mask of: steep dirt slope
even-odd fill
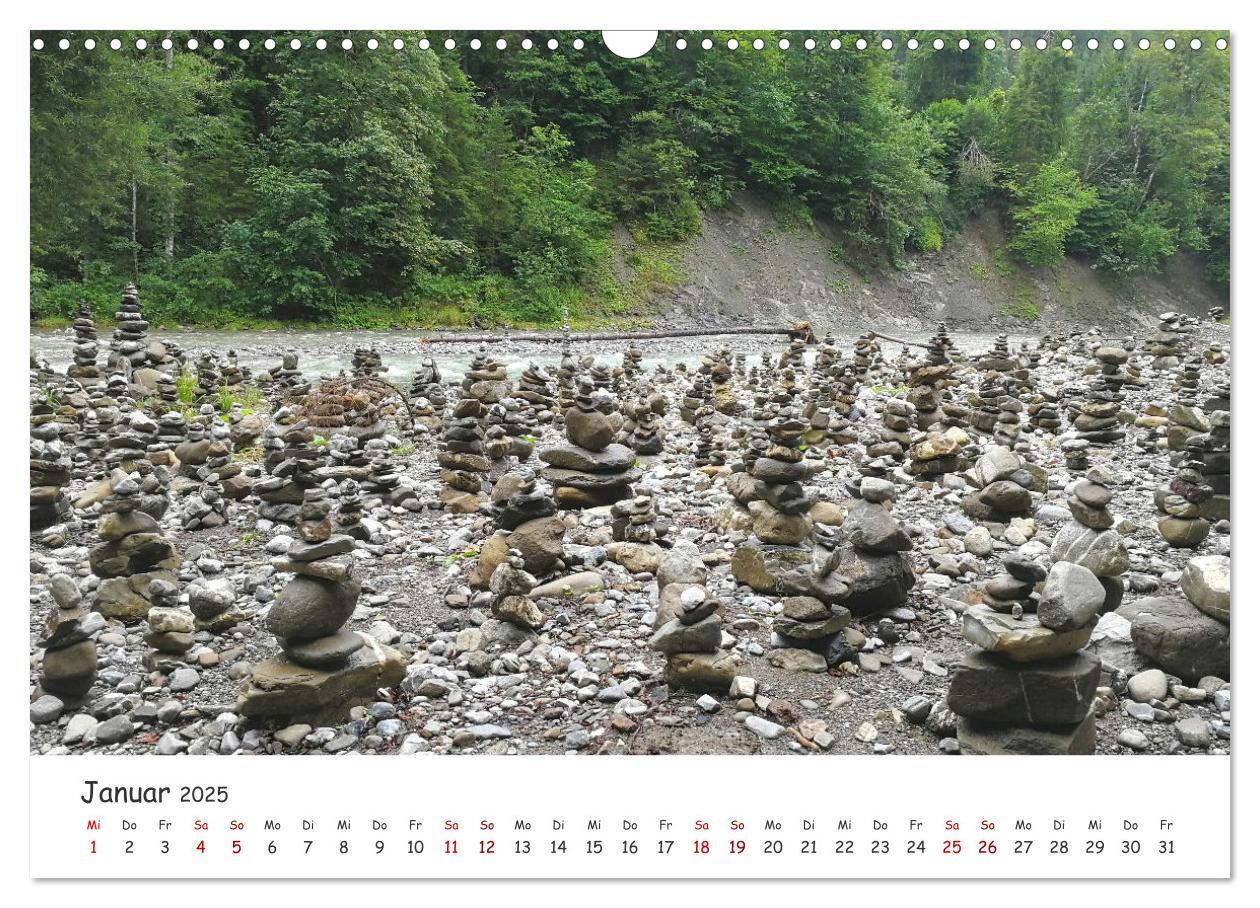
[[[837,230],[827,223],[784,225],[762,199],[742,193],[728,209],[705,212],[702,234],[668,253],[675,279],[652,295],[658,322],[670,325],[782,324],[805,318],[822,328],[922,331],[943,320],[957,329],[983,330],[996,327],[1033,334],[1064,324],[1103,325],[1113,330],[1154,324],[1154,315],[1169,308],[1203,315],[1211,305],[1229,305],[1225,295],[1202,279],[1200,263],[1190,255],[1178,255],[1161,275],[1119,286],[1082,261],[1070,260],[1053,269],[1030,270],[1012,262],[1003,250],[1004,236],[998,212],[984,211],[960,234],[949,239],[943,252],[915,256],[905,271],[861,272],[839,252]],[[635,258],[636,244],[626,231],[618,233],[618,276],[634,281],[626,260]]]

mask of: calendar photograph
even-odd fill
[[[36,31],[29,34],[29,754],[33,757],[373,757],[360,776],[392,757],[571,757],[667,757],[1225,756],[1231,751],[1231,50],[1227,31],[659,31]],[[1189,772],[1228,776],[1228,762],[1196,762]],[[799,763],[806,776],[846,769],[843,763]]]

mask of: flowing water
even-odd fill
[[[355,347],[376,347],[387,370],[384,377],[398,384],[408,383],[424,356],[433,356],[444,372],[452,376],[463,372],[477,351],[475,344],[444,344],[429,346],[422,342],[433,334],[420,331],[203,330],[157,329],[150,334],[153,339],[176,342],[186,353],[190,365],[202,351],[213,351],[223,355],[234,349],[240,363],[257,373],[279,365],[282,353],[291,350],[298,352],[300,369],[309,376],[331,376],[348,367]],[[784,348],[788,339],[780,335],[720,335],[701,337],[653,339],[639,342],[647,367],[654,368],[659,362],[669,366],[681,361],[693,367],[704,353],[725,345],[749,355],[749,366],[764,351],[778,352]],[[508,367],[509,376],[515,378],[532,361],[544,366],[559,362],[560,344],[515,340],[509,332],[487,352]],[[73,332],[68,329],[33,329],[30,334],[31,353],[61,372],[71,363]],[[573,351],[579,358],[591,356],[617,366],[623,351],[632,345],[630,341],[573,342]],[[979,353],[992,348],[994,333],[951,333],[955,344],[965,353]],[[101,348],[98,360],[104,363],[112,329],[104,322],[98,326]],[[838,346],[849,355],[859,333],[834,334]],[[901,347],[893,342],[880,340],[885,356],[895,356]],[[1020,342],[1037,343],[1033,336],[1010,335],[1011,348],[1018,348]],[[907,340],[926,343],[931,333],[900,333]]]

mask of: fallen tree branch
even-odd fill
[[[782,328],[756,327],[736,327],[717,329],[668,329],[622,332],[584,333],[572,333],[568,335],[569,340],[576,343],[658,339],[662,338],[737,335],[785,335],[812,342],[814,336],[808,325]],[[495,343],[521,341],[554,343],[561,342],[565,337],[561,332],[543,334],[537,333],[515,334],[474,334],[437,336],[420,339],[422,344]]]

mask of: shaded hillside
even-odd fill
[[[828,223],[785,224],[762,199],[743,193],[729,207],[704,213],[701,234],[664,253],[658,247],[650,250],[656,262],[666,261],[670,279],[651,296],[660,322],[671,324],[779,324],[806,318],[821,327],[923,330],[942,320],[958,328],[1008,327],[1011,331],[1038,332],[1060,324],[1123,326],[1152,324],[1154,314],[1171,309],[1204,315],[1212,305],[1228,306],[1227,294],[1204,279],[1199,258],[1178,252],[1162,274],[1121,283],[1071,256],[1054,268],[1030,269],[1014,262],[1005,251],[1006,235],[997,210],[987,208],[938,252],[912,255],[905,271],[868,268],[840,250],[840,231]],[[645,252],[626,231],[618,231],[618,278],[629,281],[637,278],[634,266]]]

